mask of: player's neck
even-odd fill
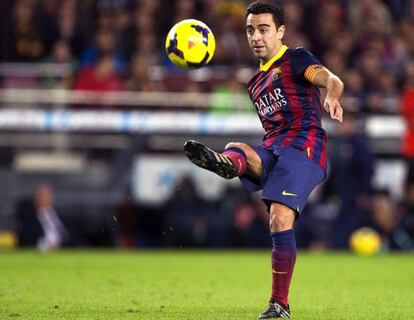
[[[274,50],[274,54],[273,55],[269,55],[269,57],[265,59],[260,59],[260,69],[263,71],[267,71],[272,64],[276,61],[282,57],[288,48],[286,45],[282,44]]]
[[[273,52],[268,55],[269,56],[265,58],[260,61],[260,62],[263,66],[265,64],[275,57],[281,50],[283,46],[283,43],[282,43],[274,49]]]

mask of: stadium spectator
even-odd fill
[[[206,205],[205,226],[208,231],[206,245],[212,247],[229,247],[233,246],[242,247],[264,247],[269,245],[267,226],[267,220],[268,216],[265,206],[242,188],[229,186],[214,206]]]
[[[61,76],[51,77],[46,77],[43,83],[48,88],[57,88],[68,89],[72,88],[73,84],[73,71],[76,70],[77,64],[77,60],[73,58],[71,47],[66,41],[60,40],[54,44],[51,56],[45,62],[56,64],[56,68],[61,68],[62,70],[66,70],[65,75]]]
[[[341,40],[339,41],[335,41],[332,45],[332,49],[339,54],[345,59],[345,63],[349,66],[354,66],[356,51],[357,50],[355,42],[356,42],[352,35],[352,34],[349,30],[343,29],[337,33],[336,39],[337,38]]]
[[[398,249],[397,238],[396,240],[398,223],[399,223],[397,213],[397,205],[393,200],[388,190],[379,190],[374,192],[372,196],[372,204],[371,209],[369,213],[370,222],[372,227],[377,230],[380,235],[382,239],[383,249]]]
[[[292,30],[287,30],[287,32],[286,36],[288,36],[290,32],[303,32],[304,24],[304,7],[299,0],[293,0],[291,1],[287,1],[283,3],[283,10],[284,8],[286,22],[289,27]]]
[[[335,221],[338,215],[338,208],[335,204],[334,199],[325,196],[325,184],[320,184],[311,195],[309,201],[304,210],[303,215],[296,223],[295,230],[295,234],[297,238],[297,244],[299,248],[305,248],[317,251],[324,251],[332,248],[333,244]]]
[[[302,47],[309,48],[310,46],[309,42],[307,38],[303,33],[291,31],[287,36],[286,34],[286,42],[289,47]]]
[[[152,33],[143,32],[138,34],[135,39],[135,50],[134,52],[139,55],[142,55],[146,57],[146,59],[150,61],[151,65],[158,64],[159,64],[161,58],[160,56],[160,52],[158,49],[157,44],[157,40],[154,34]]]
[[[46,58],[50,51],[53,44],[57,39],[57,28],[55,18],[44,11],[42,7],[37,7],[37,1],[29,0],[19,0],[14,2],[14,4],[11,15],[5,17],[3,37],[2,41],[4,58],[8,61],[31,62],[38,62]]]
[[[315,55],[322,57],[325,51],[331,48],[336,41],[337,37],[336,35],[345,29],[346,24],[345,15],[345,9],[339,2],[330,0],[328,1],[312,1],[307,14],[308,23],[305,24],[314,26],[305,31],[310,38],[312,46],[312,49]]]
[[[43,251],[52,249],[56,249],[60,247],[69,240],[69,235],[64,225],[58,215],[55,207],[53,190],[51,186],[45,184],[41,184],[36,187],[32,198],[22,200],[18,203],[16,211],[17,226],[17,230],[19,241],[19,245],[24,246],[34,246]]]
[[[231,65],[238,64],[245,60],[243,56],[243,52],[245,52],[242,47],[243,39],[241,39],[241,35],[238,31],[238,27],[240,26],[240,22],[238,18],[228,13],[221,15],[220,24],[220,30],[215,37],[216,37],[216,42],[215,63]]]
[[[343,99],[344,103],[344,107],[347,111],[354,112],[361,112],[364,110],[364,106],[366,95],[364,88],[364,81],[362,75],[356,68],[352,68],[345,71],[344,78],[345,85],[347,89],[344,93]]]
[[[378,0],[364,0],[360,1],[352,0],[348,2],[348,20],[350,28],[355,36],[358,37],[367,33],[383,33],[389,35],[392,33],[392,26],[393,26],[391,14],[387,6],[382,2]]]
[[[95,44],[87,48],[80,59],[80,63],[83,68],[92,67],[101,57],[105,56],[106,58],[111,57],[115,68],[116,72],[120,73],[124,72],[127,64],[127,61],[123,53],[116,47],[116,43],[115,34],[111,27],[106,27],[108,28],[103,27],[96,32],[95,37]]]
[[[132,21],[133,19],[130,13],[132,6],[125,2],[118,6],[114,12],[113,23],[114,32],[116,47],[128,57],[131,55],[131,43],[132,39],[131,36],[133,32],[133,25]]]
[[[243,112],[247,111],[254,112],[254,108],[251,108],[251,103],[249,98],[245,91],[243,86],[237,79],[233,78],[228,80],[221,84],[216,85],[212,90],[211,104],[209,111],[217,113],[234,113]]]
[[[246,190],[240,189],[239,199],[234,209],[233,246],[256,247],[264,247],[270,245],[268,234],[268,214],[264,205],[259,201],[254,199],[252,195]]]
[[[333,49],[328,49],[323,56],[323,60],[327,67],[329,67],[331,71],[332,70],[337,74],[342,76],[345,74],[346,68],[346,61],[344,57],[340,52]]]
[[[190,0],[177,0],[173,3],[175,3],[173,12],[172,17],[172,23],[171,25],[176,23],[182,20],[196,17],[197,15],[196,1]]]
[[[203,246],[207,245],[209,233],[208,216],[209,218],[209,206],[200,196],[192,179],[190,176],[184,176],[175,189],[177,190],[167,204],[165,208],[165,225],[164,229],[168,231],[165,238],[167,245],[187,247],[192,246]]]
[[[382,66],[381,63],[382,62],[379,54],[375,50],[371,50],[367,49],[362,52],[359,62],[360,64],[358,67],[364,78],[365,88],[370,93],[375,90],[374,84],[375,84],[378,73]]]
[[[339,216],[336,221],[335,228],[335,239],[334,243],[337,248],[346,248],[349,234],[367,220],[367,211],[369,208],[369,197],[371,189],[371,179],[373,175],[374,160],[371,152],[368,146],[367,138],[363,130],[358,124],[356,117],[351,113],[347,113],[344,118],[344,122],[339,128],[340,135],[337,141],[331,145],[330,174],[329,182],[327,182],[330,192],[338,195],[340,202]]]
[[[395,239],[397,244],[400,249],[409,250],[414,250],[414,185],[412,184],[407,187],[403,212],[398,228]]]
[[[110,54],[101,57],[97,60],[96,64],[91,67],[85,67],[81,69],[79,74],[75,82],[74,87],[75,90],[102,91],[116,91],[122,89],[122,83],[120,78],[117,73],[113,56]]]
[[[150,77],[150,62],[145,55],[135,55],[131,62],[130,71],[130,75],[126,80],[124,84],[124,89],[131,91],[152,91],[156,90],[161,91],[163,86],[160,84],[156,86]]]
[[[57,20],[60,40],[58,41],[63,41],[69,44],[71,48],[71,53],[72,51],[77,58],[84,50],[85,41],[85,37],[81,29],[85,22],[81,20],[81,16],[78,13],[78,0],[62,0],[57,16]]]
[[[234,243],[233,235],[232,232],[234,228],[234,212],[236,207],[240,201],[240,188],[228,186],[224,191],[222,195],[212,209],[208,216],[210,228],[208,244],[213,247],[231,247]]]

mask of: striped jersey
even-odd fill
[[[305,77],[310,78],[320,70],[321,64],[318,59],[302,47],[291,49],[283,45],[277,55],[258,69],[248,84],[248,92],[257,112],[265,132],[263,139],[263,147],[270,148],[274,145],[293,147],[307,152],[308,157],[315,161],[321,168],[326,169],[326,134],[321,124],[322,111],[319,88],[308,81]]]

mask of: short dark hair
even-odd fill
[[[257,0],[252,3],[247,7],[246,12],[246,17],[250,14],[258,15],[259,14],[269,13],[272,14],[276,27],[280,27],[280,26],[285,24],[284,12],[282,8],[275,2],[277,1],[261,0]]]

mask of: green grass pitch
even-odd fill
[[[270,289],[270,253],[263,251],[182,251],[66,251],[43,254],[32,251],[0,251],[0,319],[75,319],[79,320],[130,319],[201,319],[205,320],[222,319],[256,319],[257,315],[266,305]],[[414,319],[414,254],[396,254],[362,258],[346,254],[312,254],[299,252],[290,295],[292,319],[334,320],[339,319],[365,320],[398,319]]]

